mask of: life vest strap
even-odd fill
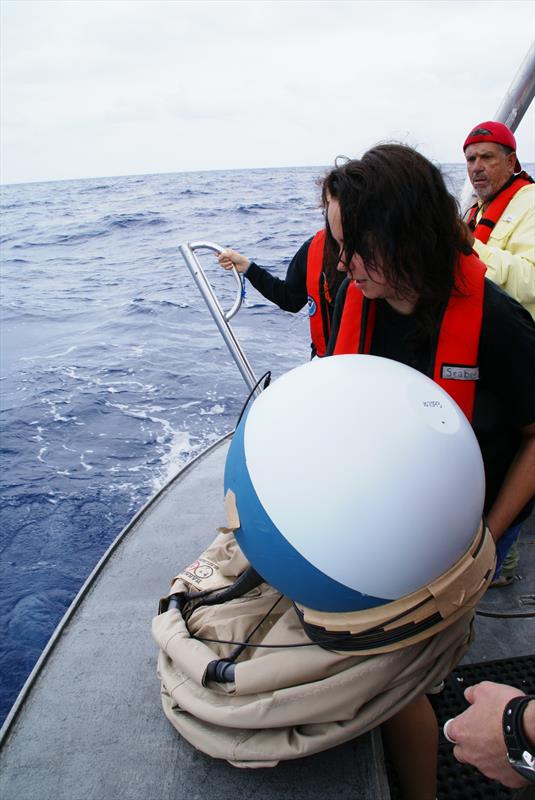
[[[324,258],[326,243],[326,230],[322,229],[316,233],[309,245],[307,260],[307,271],[306,278],[309,312],[309,320],[311,336],[317,355],[321,357],[325,355],[330,332],[330,319],[327,304],[328,289],[325,289]]]

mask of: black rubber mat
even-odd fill
[[[487,779],[471,766],[457,763],[452,754],[453,746],[442,735],[442,726],[446,720],[458,715],[468,707],[463,692],[467,686],[486,680],[512,685],[528,693],[535,693],[535,655],[467,665],[458,668],[447,678],[443,691],[438,694],[429,696],[440,726],[438,765],[438,800],[508,800],[517,796],[517,792],[507,789],[497,782]],[[400,800],[396,779],[387,763],[392,800]]]

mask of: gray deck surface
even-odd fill
[[[517,571],[517,578],[511,586],[489,589],[478,605],[478,611],[487,614],[497,614],[505,616],[495,617],[476,615],[475,626],[475,639],[462,663],[464,664],[511,658],[518,656],[535,654],[535,597],[535,512],[523,525],[519,545],[520,560]]]
[[[239,770],[197,752],[176,733],[161,711],[156,665],[157,650],[149,631],[160,595],[166,594],[170,578],[199,555],[225,521],[222,500],[223,467],[227,446],[223,444],[172,484],[137,522],[109,559],[54,647],[13,724],[2,751],[0,767],[0,797],[4,800],[209,800],[294,800],[314,800],[334,796],[339,800],[387,800],[390,796],[383,771],[379,736],[369,735],[319,755],[285,763],[273,769]]]

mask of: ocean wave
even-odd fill
[[[50,360],[60,358],[64,356],[69,354],[77,349],[77,345],[72,345],[63,350],[55,353],[44,355],[38,355],[39,360]],[[29,357],[21,357],[21,361],[33,361],[38,357],[34,356]]]
[[[153,301],[156,305],[165,308],[167,307],[183,309],[190,308],[190,304],[183,302],[177,302],[166,300],[159,300],[157,301]]]
[[[0,210],[5,211],[13,210],[21,208],[25,209],[29,208],[33,208],[37,206],[42,206],[46,205],[47,201],[43,199],[29,199],[24,195],[21,199],[6,203],[0,202]],[[7,186],[6,188],[6,195],[7,193]]]
[[[254,301],[246,300],[247,304],[246,307],[252,311],[256,309],[260,309],[273,308],[273,304],[271,302],[258,300],[259,301]]]
[[[104,191],[113,188],[114,184],[110,183],[105,183],[96,185],[95,185],[80,189],[79,192],[80,195],[90,194],[97,191]]]
[[[91,240],[108,234],[109,230],[99,230],[93,228],[78,231],[71,233],[61,233],[51,236],[47,233],[43,233],[42,237],[32,240],[27,240],[15,243],[12,247],[14,249],[32,249],[58,245],[71,245],[89,242]]]
[[[236,209],[238,213],[254,213],[259,211],[272,210],[278,210],[284,208],[284,204],[275,200],[274,202],[268,203],[255,202],[247,204],[242,204],[237,206]]]
[[[111,229],[118,228],[126,228],[144,226],[154,226],[167,224],[167,220],[157,212],[146,211],[133,214],[129,214],[109,215],[104,217],[102,221],[106,223],[107,227]]]
[[[225,413],[225,405],[217,403],[208,409],[201,408],[199,412],[201,416],[206,416],[221,415]]]
[[[126,314],[157,314],[160,309],[186,309],[190,308],[190,303],[178,302],[167,300],[160,300],[148,299],[141,297],[133,299],[129,304],[126,310]]]
[[[93,223],[79,223],[71,230],[63,231],[53,234],[47,229],[42,231],[40,235],[36,238],[17,241],[12,245],[12,249],[32,249],[45,246],[67,246],[86,243],[92,240],[108,236],[117,230],[128,229],[150,228],[170,224],[168,220],[157,212],[146,211],[132,214],[121,214],[107,215]],[[4,243],[13,240],[13,235],[4,237]]]
[[[204,196],[209,196],[213,194],[209,189],[204,190],[197,188],[194,189],[190,188],[186,188],[179,192],[179,196],[186,197],[192,197],[206,195]],[[161,193],[166,195],[169,193],[166,191]]]
[[[126,310],[126,313],[130,315],[133,314],[155,314],[156,310],[151,303],[145,300],[145,298],[136,298],[131,301]]]

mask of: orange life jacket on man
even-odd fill
[[[478,355],[483,309],[485,265],[474,254],[468,255],[461,254],[458,263],[458,284],[461,292],[452,292],[443,315],[434,356],[433,380],[441,386],[457,403],[470,422],[472,418],[476,383],[479,376]],[[370,353],[376,314],[376,301],[366,299],[352,280],[348,286],[333,355],[353,353]]]
[[[315,234],[309,246],[307,261],[307,271],[306,282],[308,298],[308,309],[311,338],[318,356],[324,356],[326,351],[331,327],[329,307],[332,303],[324,270],[324,253],[326,245],[326,233],[324,229]]]
[[[507,206],[517,192],[525,186],[533,182],[532,178],[524,171],[517,175],[513,176],[494,197],[484,211],[480,220],[476,224],[476,218],[480,207],[477,203],[470,208],[468,213],[467,222],[469,226],[473,231],[474,237],[486,245],[493,229],[503,214]]]

